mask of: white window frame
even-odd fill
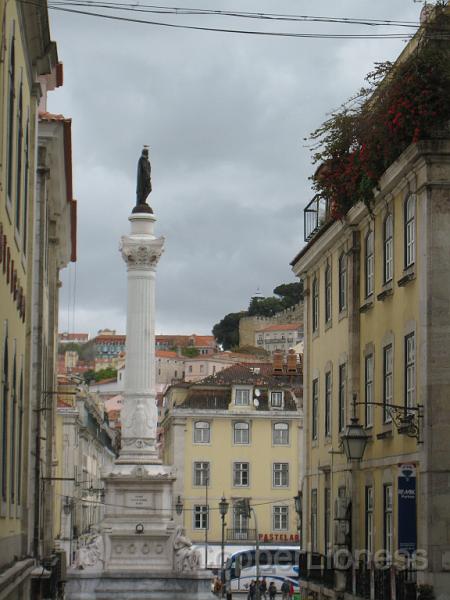
[[[374,356],[372,352],[365,357],[365,427],[373,427],[373,417],[374,409],[373,402],[374,394],[373,396],[374,376]]]
[[[367,234],[365,240],[365,294],[367,298],[372,295],[374,291],[374,233],[371,229]]]
[[[339,283],[339,313],[347,308],[347,256],[343,250],[339,258],[338,265],[339,277],[338,275]]]
[[[242,444],[250,444],[250,427],[248,422],[239,421],[233,423],[233,443],[241,445]]]
[[[270,399],[271,407],[274,408],[282,408],[283,406],[283,392],[281,391],[271,391],[270,394]],[[276,399],[275,401],[273,400]]]
[[[330,263],[327,263],[325,270],[325,323],[330,323],[332,319],[332,272]]]
[[[311,432],[312,440],[318,440],[318,413],[319,391],[319,379],[314,379],[312,383],[312,409],[311,416],[312,420],[311,427]]]
[[[383,281],[385,284],[390,282],[393,278],[393,216],[389,212],[384,221],[383,231],[384,235],[384,258],[383,277]]]
[[[275,488],[285,488],[289,487],[289,463],[284,462],[282,463],[273,463],[272,470],[272,486]]]
[[[207,461],[195,461],[193,465],[193,485],[196,487],[204,487],[211,484],[210,475],[210,463]]]
[[[329,437],[331,435],[332,421],[332,417],[331,413],[332,409],[332,375],[330,370],[325,373],[325,411],[324,428],[325,436]]]
[[[339,398],[338,400],[339,410],[338,421],[339,431],[344,431],[346,424],[345,420],[346,416],[346,363],[342,363],[344,364],[339,365]]]
[[[404,261],[405,268],[411,267],[415,262],[415,219],[416,205],[415,195],[410,194],[405,201],[404,214],[404,236],[405,258],[405,263]]]
[[[272,511],[273,531],[289,531],[289,507],[285,505],[274,505]]]
[[[317,489],[314,487],[311,491],[311,517],[310,521],[311,529],[311,552],[317,552],[318,544],[317,512],[318,508],[317,503]]]
[[[235,391],[235,405],[240,406],[249,406],[250,404],[250,389],[248,388],[236,388]]]
[[[384,422],[387,423],[392,421],[391,413],[387,405],[393,404],[393,345],[389,344],[383,348],[383,393],[384,415],[383,413]]]
[[[196,421],[194,424],[194,443],[205,444],[209,444],[211,439],[210,432],[210,423],[206,421]]]
[[[193,510],[193,530],[209,530],[209,505],[194,505]]]
[[[319,324],[319,279],[315,276],[313,280],[312,287],[312,331],[317,333]]]
[[[275,422],[272,426],[272,445],[289,445],[289,424],[284,422]]]
[[[250,464],[247,462],[240,462],[238,461],[233,463],[233,487],[249,487],[250,483]],[[247,482],[243,484],[244,475],[246,475]]]
[[[413,332],[405,336],[404,350],[405,354],[405,404],[406,408],[413,408],[416,404],[416,366],[415,368],[416,360],[416,350],[415,333]]]

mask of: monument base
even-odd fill
[[[110,572],[104,571],[95,573],[76,570],[69,570],[67,574],[67,581],[65,591],[67,600],[212,600],[217,597],[211,592],[212,574],[208,571],[203,571],[190,574],[180,574],[154,573],[148,574],[134,573],[127,570]]]

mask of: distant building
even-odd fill
[[[281,364],[281,371],[277,373],[273,364],[260,364],[256,366],[236,364],[198,382],[175,384],[165,393],[161,428],[164,462],[176,466],[177,478],[174,484],[174,498],[179,497],[183,504],[182,516],[174,516],[185,528],[188,536],[196,545],[204,545],[206,529],[208,537],[208,567],[220,566],[221,521],[217,507],[223,494],[230,504],[225,533],[226,552],[241,544],[254,545],[256,532],[253,521],[239,516],[235,509],[236,500],[248,497],[258,508],[259,540],[264,543],[285,544],[299,544],[298,525],[293,500],[299,488],[302,459],[302,379],[299,362],[291,363],[291,374],[287,373],[287,365]],[[202,562],[205,553],[201,551]]]
[[[290,324],[276,324],[270,325],[260,330],[255,333],[254,345],[259,348],[262,348],[272,354],[276,351],[280,351],[286,353],[296,345],[302,341],[303,337],[303,325],[300,323],[292,323]]]
[[[58,398],[54,440],[57,459],[54,476],[60,478],[55,485],[54,521],[55,525],[55,543],[58,548],[65,551],[68,564],[73,561],[79,543],[88,532],[102,520],[104,510],[102,502],[103,498],[103,482],[101,478],[101,470],[111,468],[114,461],[118,435],[105,419],[105,406],[96,394],[75,391],[75,395],[69,395],[63,391]]]
[[[64,333],[59,333],[58,338],[58,342],[61,344],[73,343],[78,344],[86,344],[89,340],[89,333],[72,333],[62,332]]]
[[[293,306],[277,313],[271,317],[251,316],[242,317],[239,322],[239,346],[255,345],[255,334],[259,331],[272,325],[285,325],[295,323],[303,324],[303,301]]]
[[[117,335],[114,330],[100,330],[94,339],[95,349],[95,356],[97,361],[100,359],[109,359],[116,358],[121,352],[125,352],[126,340],[126,335]]]
[[[155,338],[156,350],[174,350],[190,348],[196,349],[200,355],[205,355],[214,354],[218,349],[217,343],[213,335],[199,335],[193,334],[191,335],[156,335]]]
[[[219,352],[211,355],[194,357],[185,359],[185,381],[189,382],[200,381],[206,377],[215,375],[232,365],[237,363],[266,364],[271,362],[270,358],[257,356],[248,354],[230,352]]]

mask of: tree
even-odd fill
[[[181,354],[184,356],[191,358],[197,357],[199,355],[199,351],[198,348],[192,347],[183,347],[185,348],[181,348]]]
[[[112,379],[117,377],[117,370],[111,367],[107,367],[109,368],[102,369],[96,372],[92,370],[84,372],[84,378],[87,383],[93,380],[97,382],[107,379]]]
[[[270,317],[281,311],[285,308],[281,299],[280,299],[273,296],[269,297],[265,297],[261,298],[255,297],[251,300],[248,311],[248,316],[259,316]]]
[[[273,291],[274,294],[281,297],[284,308],[288,308],[297,304],[302,300],[303,296],[303,281],[286,284],[282,284],[276,287]]]
[[[239,321],[242,317],[247,316],[247,311],[241,311],[239,312],[227,314],[220,322],[214,325],[212,332],[218,343],[222,346],[223,350],[227,350],[239,344]]]

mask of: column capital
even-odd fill
[[[163,252],[164,241],[164,237],[156,238],[148,238],[140,237],[136,238],[129,236],[123,236],[121,239],[120,250],[124,261],[126,262],[129,269],[144,269],[156,266]]]

